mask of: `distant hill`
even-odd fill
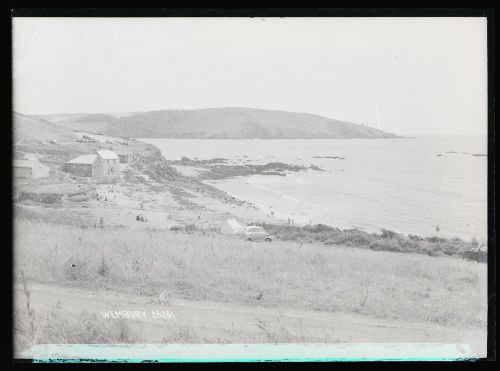
[[[396,138],[395,134],[382,131],[371,127],[309,114],[270,110],[246,108],[209,108],[194,110],[162,110],[119,115],[86,114],[76,115],[64,115],[64,120],[56,115],[46,116],[47,119],[73,129],[87,130],[94,129],[105,132],[110,135],[123,137],[178,138],[248,139],[252,138],[269,139],[328,138]]]
[[[106,114],[62,114],[40,115],[32,115],[36,118],[46,120],[66,128],[73,130],[79,130],[93,132],[105,132],[109,121],[110,121],[116,118],[114,116]]]
[[[75,139],[71,129],[59,125],[46,120],[13,112],[13,119],[14,143],[21,141],[26,142],[46,141],[50,140],[65,141],[71,141]]]

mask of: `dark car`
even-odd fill
[[[483,244],[478,247],[465,252],[463,256],[463,260],[475,261],[479,263],[487,263],[487,245]]]

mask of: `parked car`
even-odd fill
[[[479,257],[478,262],[481,263],[485,263],[487,262],[488,252],[487,246],[486,244],[482,244],[479,248]]]
[[[487,261],[487,245],[482,243],[479,247],[473,248],[470,250],[465,252],[463,256],[463,259],[471,261],[475,261],[479,263],[486,263]]]
[[[259,241],[272,242],[272,238],[270,234],[263,228],[259,226],[245,226],[247,227],[243,227],[243,230],[237,233],[238,237],[245,239],[248,241]]]

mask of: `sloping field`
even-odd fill
[[[17,113],[13,113],[13,121],[14,143],[18,142],[22,139],[24,142],[43,141],[53,140],[62,141],[72,141],[76,138],[71,129],[63,127],[45,120],[24,115]]]
[[[484,264],[468,263],[457,258],[428,256],[308,244],[300,245],[289,242],[257,243],[237,240],[218,235],[200,235],[177,232],[150,230],[145,227],[89,229],[31,221],[20,220],[15,223],[15,257],[16,277],[22,272],[40,282],[62,284],[77,287],[108,289],[138,294],[157,295],[164,293],[170,297],[279,308],[289,308],[330,312],[355,313],[375,318],[437,323],[449,325],[483,327],[486,323],[485,299],[486,269]]]

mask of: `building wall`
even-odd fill
[[[98,158],[95,163],[94,166],[94,177],[97,178],[102,178],[104,175],[103,169],[103,165],[100,159]]]
[[[49,168],[45,166],[41,165],[42,166],[34,166],[33,169],[33,178],[42,178],[49,177]]]
[[[120,174],[119,159],[113,159],[115,160],[111,160],[110,167],[108,168],[112,169],[112,174],[111,172],[110,176],[114,176],[118,177]]]
[[[128,163],[130,162],[130,158],[129,154],[119,154],[120,163]]]
[[[123,154],[119,154],[119,162],[122,163],[129,163],[134,161],[135,159],[135,154],[133,153],[125,153]]]
[[[101,164],[102,168],[101,173],[101,177],[115,177],[119,176],[120,172],[119,165],[119,159],[108,160],[104,159],[98,159]]]
[[[93,168],[92,164],[83,164],[69,163],[65,163],[63,167],[63,171],[66,172],[70,173],[76,176],[83,177],[91,177],[94,175],[93,172]]]
[[[27,167],[15,167],[13,168],[14,176],[17,178],[24,178],[29,179],[33,178],[32,169],[33,168]]]

